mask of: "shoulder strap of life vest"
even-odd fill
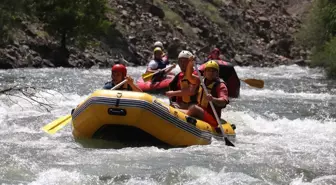
[[[198,92],[197,101],[200,106],[201,104],[201,107],[207,107],[208,105],[208,100],[206,98],[205,89],[204,91],[203,86],[200,86]],[[206,87],[209,93],[209,90],[212,95],[212,93],[214,88],[212,87],[214,86],[216,82],[212,82],[212,83],[206,86]],[[205,84],[206,79],[203,79],[203,80]]]
[[[208,106],[208,102],[205,95],[205,92],[202,86],[200,86],[198,93],[197,99],[198,103],[199,104],[203,107],[207,107]],[[210,92],[212,96],[216,97],[218,96],[217,93],[216,89],[219,84],[221,83],[225,83],[224,81],[218,78],[218,79],[210,84],[211,85],[209,85],[205,87],[209,90],[207,91]],[[206,78],[205,80],[204,78],[204,84],[205,82]]]

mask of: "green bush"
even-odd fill
[[[105,30],[110,26],[110,22],[106,20],[105,14],[109,11],[106,0],[55,0],[35,0],[35,9],[37,17],[43,22],[47,31],[52,35],[60,39],[61,47],[65,49],[68,42],[80,45],[84,45],[96,34],[100,33]]]
[[[330,40],[332,41],[327,42],[321,50],[314,52],[312,57],[313,65],[316,66],[321,66],[325,68],[326,68],[326,70],[328,77],[335,78],[336,78],[336,37]]]
[[[323,12],[322,16],[323,22],[325,23],[326,31],[327,29],[327,34],[332,36],[336,36],[336,2],[331,2],[322,10]]]
[[[26,5],[27,5],[28,0],[14,0],[16,1],[10,0],[1,0],[0,7],[0,43],[5,43],[10,40],[11,40],[11,32],[15,29],[17,21],[18,18],[24,15],[27,10],[29,10]]]
[[[329,0],[317,0],[313,2],[312,7],[297,36],[298,44],[305,46],[312,49],[312,66],[321,66],[326,68],[327,74],[330,77],[336,78],[336,2]]]
[[[329,5],[328,0],[317,0],[313,2],[312,7],[306,19],[305,19],[300,31],[297,36],[298,41],[301,45],[312,48],[313,49],[318,48],[323,46],[325,42],[329,40],[328,32],[326,28],[326,24],[324,21],[324,13],[326,12],[322,11]]]

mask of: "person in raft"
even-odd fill
[[[220,55],[221,53],[219,48],[214,48],[210,53],[207,58],[207,61],[212,60],[221,60]]]
[[[200,82],[198,77],[192,74],[193,72],[193,63],[194,57],[193,55],[190,51],[184,50],[179,53],[178,58],[178,64],[181,70],[181,72],[177,74],[169,85],[170,90],[166,92],[166,96],[170,98],[171,102],[171,106],[172,106],[179,109],[187,109],[192,105],[197,103],[197,97],[196,92],[199,86]]]
[[[163,52],[161,48],[160,47],[156,47],[154,50],[154,59],[150,61],[147,67],[146,73],[154,73],[158,71],[160,72],[158,73],[152,78],[156,79],[152,81],[160,81],[165,78],[165,75],[169,73],[173,68],[168,69],[164,69],[167,67],[167,63],[163,61],[162,56]],[[175,65],[174,63],[173,65]]]
[[[168,63],[170,63],[168,61],[168,57],[166,53],[164,51],[163,43],[160,41],[156,41],[154,44],[154,49],[157,47],[161,48],[162,52],[162,58],[163,62]],[[154,56],[153,57],[154,59]]]
[[[217,48],[214,48],[210,53],[207,59],[207,61],[208,61],[212,60],[217,62],[219,66],[220,69],[219,78],[225,81],[227,86],[228,90],[229,97],[236,98],[238,98],[240,93],[240,80],[236,72],[233,64],[229,62],[225,61],[220,58],[221,51]],[[203,73],[205,65],[205,63],[198,68],[200,71],[202,75]]]
[[[129,76],[127,76],[127,70],[125,66],[121,64],[116,64],[112,67],[111,72],[111,81],[108,82],[104,85],[103,89],[110,89],[121,82],[125,79],[127,80],[127,82],[119,88],[116,90],[126,90],[133,91],[142,92],[142,91],[138,86],[134,84],[133,79]]]
[[[211,101],[213,102],[216,112],[219,118],[221,117],[221,109],[225,108],[229,101],[228,94],[228,90],[224,81],[220,79],[218,75],[219,73],[219,66],[216,61],[209,60],[205,65],[204,78],[204,82],[209,94],[207,96],[202,86],[199,87],[197,101],[197,105],[190,106],[187,112],[187,115],[200,119],[208,123],[213,127],[217,127],[218,125],[216,119],[209,103]]]

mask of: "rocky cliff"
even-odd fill
[[[169,56],[172,60],[176,59],[178,52],[183,49],[198,51],[199,57],[205,57],[210,50],[215,47],[220,48],[223,54],[223,58],[242,66],[250,65],[255,66],[271,66],[296,63],[303,64],[307,61],[308,51],[296,45],[294,36],[300,26],[303,13],[310,4],[310,0],[183,0],[109,0],[111,11],[106,17],[113,23],[106,33],[96,38],[96,44],[84,49],[80,49],[70,45],[67,52],[60,51],[58,42],[41,28],[41,25],[23,21],[20,22],[20,27],[15,34],[15,40],[9,44],[0,46],[0,68],[35,67],[53,67],[57,66],[74,67],[108,67],[123,58],[129,61],[129,65],[145,65],[152,55],[153,43],[158,40],[162,41]]]

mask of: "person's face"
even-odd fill
[[[204,75],[207,80],[215,80],[218,76],[218,71],[216,69],[212,68],[206,68],[204,72]]]
[[[112,76],[112,81],[114,84],[118,84],[119,83],[124,79],[124,74],[123,76],[122,72],[116,71],[118,72],[112,72],[111,78]]]
[[[155,59],[161,59],[162,57],[162,52],[161,51],[158,51],[154,52],[154,55]]]
[[[219,57],[219,52],[213,52],[211,55],[212,58],[214,59],[218,59]]]
[[[188,63],[188,59],[186,58],[181,58],[179,59],[178,60],[178,64],[182,72],[185,72],[187,68]]]

